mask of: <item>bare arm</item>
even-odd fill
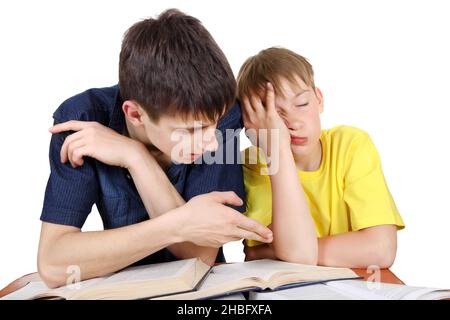
[[[43,222],[42,226],[38,254],[38,270],[41,277],[49,287],[57,287],[65,284],[68,276],[67,271],[68,267],[73,265],[80,269],[80,280],[101,276],[121,269],[173,243],[181,241],[181,237],[176,232],[176,217],[173,212],[156,219],[116,229],[101,231],[81,232],[80,228]]]
[[[218,248],[225,243],[243,238],[266,242],[272,242],[272,233],[269,229],[237,212],[224,204],[239,206],[243,202],[232,192],[212,192],[207,194],[196,196],[186,203],[175,209],[161,208],[165,213],[147,221],[137,224],[111,230],[90,232],[83,232],[78,228],[48,223],[42,225],[38,256],[38,269],[42,278],[48,285],[53,287],[65,284],[67,266],[73,265],[78,266],[81,272],[80,280],[104,275],[118,270],[172,244],[189,241],[198,246],[205,247]],[[137,143],[97,123],[78,121],[69,121],[50,128],[53,133],[73,130],[78,131],[66,138],[61,150],[61,162],[70,161],[74,168],[84,165],[83,156],[90,156],[108,165],[131,168],[136,156]],[[163,203],[168,203],[165,198]]]
[[[319,239],[319,252],[318,265],[327,266],[357,268],[365,268],[371,265],[375,265],[381,268],[389,268],[393,263],[395,259],[397,246],[396,225],[380,225],[353,232],[344,233],[339,235],[325,237]],[[264,244],[256,247],[246,247],[245,250],[247,260],[261,259],[266,258],[275,258],[274,251],[271,245]]]
[[[272,228],[274,236],[272,246],[275,256],[285,261],[307,264],[317,264],[317,252],[318,248],[316,230],[302,186],[299,180],[297,170],[291,149],[289,131],[281,118],[278,114],[275,107],[275,93],[271,84],[267,84],[265,102],[264,106],[258,96],[243,97],[245,128],[258,131],[258,144],[264,152],[267,160],[272,191]],[[259,129],[269,129],[263,132]]]
[[[279,168],[277,172],[270,176],[272,191],[272,227],[274,238],[272,245],[275,256],[282,260],[296,263],[317,265],[318,245],[314,222],[313,222],[305,195],[297,174],[297,171],[291,150],[288,145],[284,150],[280,150]]]
[[[321,238],[319,241],[319,264],[340,267],[361,268],[365,268],[371,265],[376,265],[382,268],[389,268],[393,263],[395,259],[397,246],[397,238],[396,234],[397,230],[395,225],[381,225],[357,231]]]
[[[174,209],[158,217],[136,224],[116,229],[90,232],[81,232],[79,228],[49,223],[42,224],[38,255],[38,272],[49,287],[55,287],[65,285],[67,268],[72,265],[79,267],[81,280],[104,275],[121,269],[155,252],[172,244],[189,241],[199,246],[218,248],[225,243],[245,238],[267,243],[272,241],[272,234],[270,230],[255,221],[248,218],[224,204],[241,205],[242,201],[232,192],[213,192],[197,196],[179,208]]]
[[[171,183],[162,169],[151,154],[144,148],[139,154],[139,157],[129,169],[141,198],[151,218],[157,217],[175,208],[182,206],[185,202]],[[184,259],[194,257],[200,257],[206,264],[213,265],[217,256],[218,248],[197,246],[191,242],[181,242],[170,245],[168,248],[177,258]]]

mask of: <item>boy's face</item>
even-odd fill
[[[277,92],[275,98],[275,105],[278,112],[289,130],[291,137],[291,148],[294,154],[300,156],[312,156],[320,143],[321,129],[320,115],[323,111],[323,99],[322,94],[318,88],[314,89],[306,85],[300,78],[296,77],[296,83],[289,82],[287,79],[282,78],[281,81],[282,94]]]
[[[183,119],[178,117],[162,116],[157,123],[149,119],[145,119],[145,131],[150,143],[160,151],[173,162],[183,163],[187,164],[193,162],[203,154],[208,151],[215,151],[218,147],[218,143],[215,135],[215,131],[217,123],[206,120]]]
[[[161,116],[158,121],[152,120],[142,108],[133,103],[128,108],[124,107],[124,111],[127,117],[127,122],[133,124],[129,126],[134,133],[130,132],[130,136],[135,139],[154,149],[158,150],[163,154],[165,158],[175,162],[188,164],[193,162],[205,152],[217,150],[218,146],[218,142],[215,133],[217,122],[212,122],[209,120],[196,120],[192,117],[183,118],[175,116]]]

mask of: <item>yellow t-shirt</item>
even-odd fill
[[[297,171],[308,202],[310,211],[315,223],[318,237],[328,236],[385,224],[394,224],[400,229],[404,229],[404,224],[388,188],[383,174],[379,155],[369,135],[360,129],[348,126],[338,126],[328,130],[322,130],[320,140],[322,144],[322,160],[318,171]],[[244,167],[244,178],[247,201],[246,215],[267,226],[272,223],[272,197],[270,180],[269,176],[260,174],[266,167],[263,155],[256,152],[255,146],[243,151]],[[260,242],[249,240],[245,245],[252,246],[260,244]],[[258,154],[257,158],[251,158],[252,154]]]

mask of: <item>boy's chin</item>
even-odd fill
[[[291,149],[294,150],[304,150],[310,146],[308,145],[301,145],[291,144]]]
[[[299,145],[295,144],[291,144],[291,149],[293,153],[301,155],[302,154],[307,153],[307,150],[310,149],[311,145],[309,144]]]
[[[304,155],[308,154],[314,150],[315,150],[316,146],[321,145],[320,140],[315,141],[315,142],[302,145],[291,144],[291,150],[294,154],[299,155]]]
[[[182,164],[191,164],[195,162],[200,158],[201,158],[201,154],[200,156],[192,157],[190,156],[182,157],[178,159],[175,159],[174,158],[175,162]]]
[[[193,159],[191,162],[191,160],[183,159],[178,159],[180,160],[175,160],[176,163],[183,164],[190,164],[194,163]]]

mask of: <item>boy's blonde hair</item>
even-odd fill
[[[292,51],[281,47],[272,47],[261,51],[258,54],[247,59],[241,67],[237,79],[237,95],[240,100],[244,96],[248,96],[252,93],[256,94],[265,88],[267,82],[271,82],[274,88],[276,94],[284,95],[281,85],[281,78],[284,78],[293,83],[297,82],[295,78],[297,75],[306,85],[315,89],[314,78],[314,74],[312,66],[303,56],[299,55]]]

